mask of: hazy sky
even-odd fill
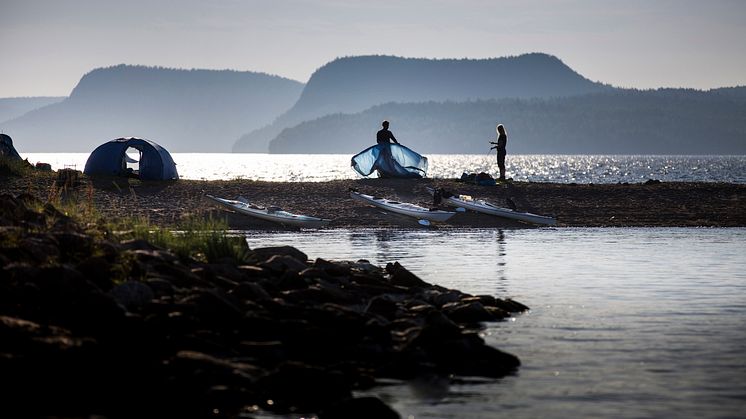
[[[96,68],[124,63],[171,67],[249,70],[275,74],[305,82],[316,69],[336,57],[369,54],[438,58],[483,58],[539,52],[554,54],[585,77],[618,86],[645,88],[664,86],[706,88],[746,84],[746,0],[626,0],[622,1],[584,0],[359,0],[0,0],[0,97],[68,95],[84,73]]]

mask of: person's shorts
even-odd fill
[[[506,152],[499,152],[498,151],[497,156],[498,165],[504,166],[505,162],[506,154]]]

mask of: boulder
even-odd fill
[[[4,157],[13,160],[23,160],[19,154],[16,150],[13,144],[11,137],[5,134],[0,134],[0,157]]]
[[[401,416],[377,397],[361,397],[357,398],[352,398],[343,400],[328,407],[319,412],[319,419],[347,419],[351,418],[362,419],[399,419]]]

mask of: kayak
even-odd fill
[[[261,219],[278,223],[289,226],[297,227],[318,228],[327,224],[332,220],[314,217],[310,216],[294,214],[275,207],[268,207],[266,208],[254,205],[244,199],[234,200],[225,199],[209,195],[205,195],[211,200],[237,212],[246,215]]]
[[[456,214],[455,212],[438,210],[433,210],[410,203],[404,203],[368,195],[355,191],[351,191],[350,196],[355,199],[394,213],[412,217],[422,220],[440,222],[444,222]]]
[[[517,211],[509,208],[499,207],[486,201],[479,199],[475,199],[468,195],[452,195],[451,197],[442,197],[448,204],[477,212],[520,221],[530,223],[544,225],[556,225],[556,218],[545,216],[524,212]],[[427,188],[432,195],[436,192],[433,188]]]

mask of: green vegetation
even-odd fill
[[[187,259],[191,258],[212,263],[225,259],[229,259],[235,262],[243,263],[248,260],[249,252],[244,237],[229,235],[226,221],[209,217],[191,216],[184,219],[177,228],[173,230],[154,226],[146,219],[139,218],[122,220],[115,225],[109,225],[108,229],[121,240],[134,239],[144,240],[156,246],[171,250],[182,259]]]
[[[4,156],[0,156],[0,176],[25,176],[29,175],[33,172],[33,168],[28,161],[24,160],[11,159],[11,158]]]
[[[100,240],[105,239],[120,243],[130,240],[144,240],[157,247],[170,250],[183,261],[193,259],[203,262],[218,262],[227,258],[236,263],[243,263],[247,261],[250,253],[243,236],[231,235],[228,231],[228,225],[224,220],[201,214],[192,215],[183,219],[173,228],[167,228],[154,225],[145,217],[118,218],[114,220],[103,218],[96,209],[93,200],[93,187],[89,185],[81,190],[65,188],[53,183],[49,188],[44,202],[31,199],[25,203],[30,209],[45,216],[47,228],[63,223],[68,225],[71,220],[88,234]]]

